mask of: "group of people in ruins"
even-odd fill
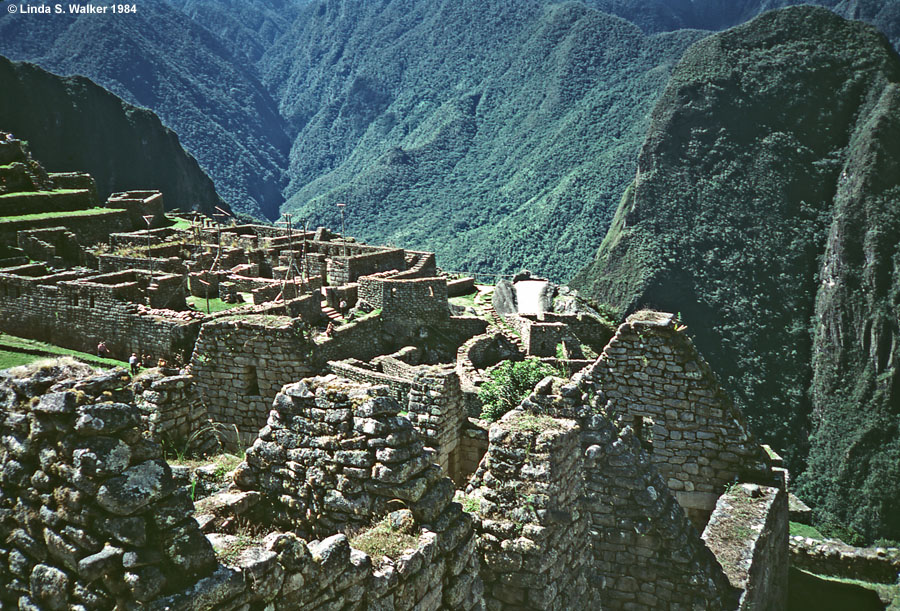
[[[128,360],[131,374],[135,375],[139,372],[141,368],[146,368],[153,367],[154,358],[149,353],[145,354],[141,357],[136,352],[132,352]],[[100,341],[97,346],[97,356],[104,358],[112,358],[112,355],[105,341]],[[156,367],[163,368],[169,366],[168,360],[160,356],[156,361]],[[177,356],[174,360],[177,366],[180,360]]]

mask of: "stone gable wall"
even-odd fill
[[[705,509],[712,510],[715,499],[725,486],[737,479],[771,484],[773,476],[769,469],[768,458],[751,433],[743,418],[719,385],[714,374],[670,314],[648,313],[631,316],[619,329],[589,373],[602,389],[605,413],[622,425],[631,425],[644,442],[651,459],[671,490],[688,501],[695,492],[712,499]]]
[[[520,409],[533,414],[574,420],[580,424],[583,459],[584,509],[590,516],[591,564],[591,586],[605,609],[648,609],[682,607],[708,609],[736,608],[737,595],[712,553],[705,545],[630,428],[619,431],[603,413],[600,387],[586,370],[574,376],[571,382],[560,385],[552,378],[546,378],[522,404]]]

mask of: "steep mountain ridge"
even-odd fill
[[[900,339],[895,308],[899,302],[898,175],[891,173],[900,158],[900,139],[895,138],[897,85],[900,81],[900,60],[880,33],[858,22],[848,22],[822,8],[800,7],[765,14],[750,23],[706,39],[688,48],[653,113],[633,184],[627,191],[594,262],[575,277],[574,284],[598,299],[629,311],[648,305],[681,312],[699,346],[762,438],[785,452],[796,475],[809,463],[799,480],[801,492],[819,508],[821,519],[837,518],[869,536],[900,536],[900,478],[894,458],[900,450],[897,415],[900,410],[900,367],[895,367]]]
[[[231,46],[162,0],[147,0],[139,4],[137,14],[75,15],[30,15],[0,14],[0,52],[13,59],[32,61],[57,74],[83,74],[129,102],[153,109],[167,125],[176,130],[185,144],[217,184],[221,195],[238,210],[273,217],[282,201],[283,176],[290,141],[275,104],[254,75],[254,70],[231,53]]]
[[[175,133],[162,125],[158,117],[150,111],[132,106],[84,77],[59,77],[31,64],[10,61],[0,55],[0,129],[7,130],[28,141],[35,155],[51,172],[84,171],[94,176],[101,199],[105,199],[110,193],[133,189],[160,189],[168,208],[197,209],[207,214],[214,214],[214,207],[226,205],[218,195],[212,182],[203,172],[194,158],[183,150]]]

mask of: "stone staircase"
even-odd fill
[[[321,308],[323,315],[327,317],[331,321],[338,322],[343,321],[343,318],[339,312],[333,308],[329,306],[323,304]]]
[[[496,312],[488,295],[488,291],[479,290],[479,292],[475,299],[475,308],[482,317],[487,319],[490,330],[499,332],[514,345],[519,352],[526,354],[525,348],[521,338],[512,329],[511,325],[500,315]]]

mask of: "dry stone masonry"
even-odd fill
[[[479,606],[480,594],[471,518],[451,501],[455,489],[451,480],[444,477],[408,420],[398,415],[401,406],[389,396],[386,388],[358,384],[333,376],[324,376],[286,386],[277,397],[267,423],[234,478],[241,489],[263,492],[264,520],[312,537],[332,537],[337,533],[355,532],[389,513],[406,510],[419,537],[431,541],[426,549],[398,559],[395,566],[402,582],[395,592],[374,592],[370,602],[389,596],[392,605],[369,608],[440,608],[469,609]]]
[[[480,535],[481,569],[488,609],[525,609],[558,610],[591,608],[593,598],[588,588],[590,560],[589,521],[582,507],[582,464],[580,430],[576,422],[530,414],[515,409],[490,428],[490,446],[475,477],[469,495],[477,507],[477,527]]]
[[[92,379],[68,389],[63,385],[52,387],[36,401],[5,413],[0,429],[2,468],[0,472],[0,534],[5,542],[0,568],[2,608],[59,611],[64,609],[97,610],[121,608],[149,601],[179,589],[212,572],[217,563],[211,546],[190,514],[192,505],[185,491],[176,488],[159,446],[141,437],[139,411],[132,404],[110,401],[108,396],[122,388],[122,371]]]
[[[617,331],[590,373],[602,390],[605,413],[620,426],[630,425],[671,490],[700,526],[704,523],[724,487],[737,479],[769,484],[779,475],[770,469],[768,457],[754,438],[741,415],[719,385],[713,373],[671,314],[642,312],[631,316]]]

